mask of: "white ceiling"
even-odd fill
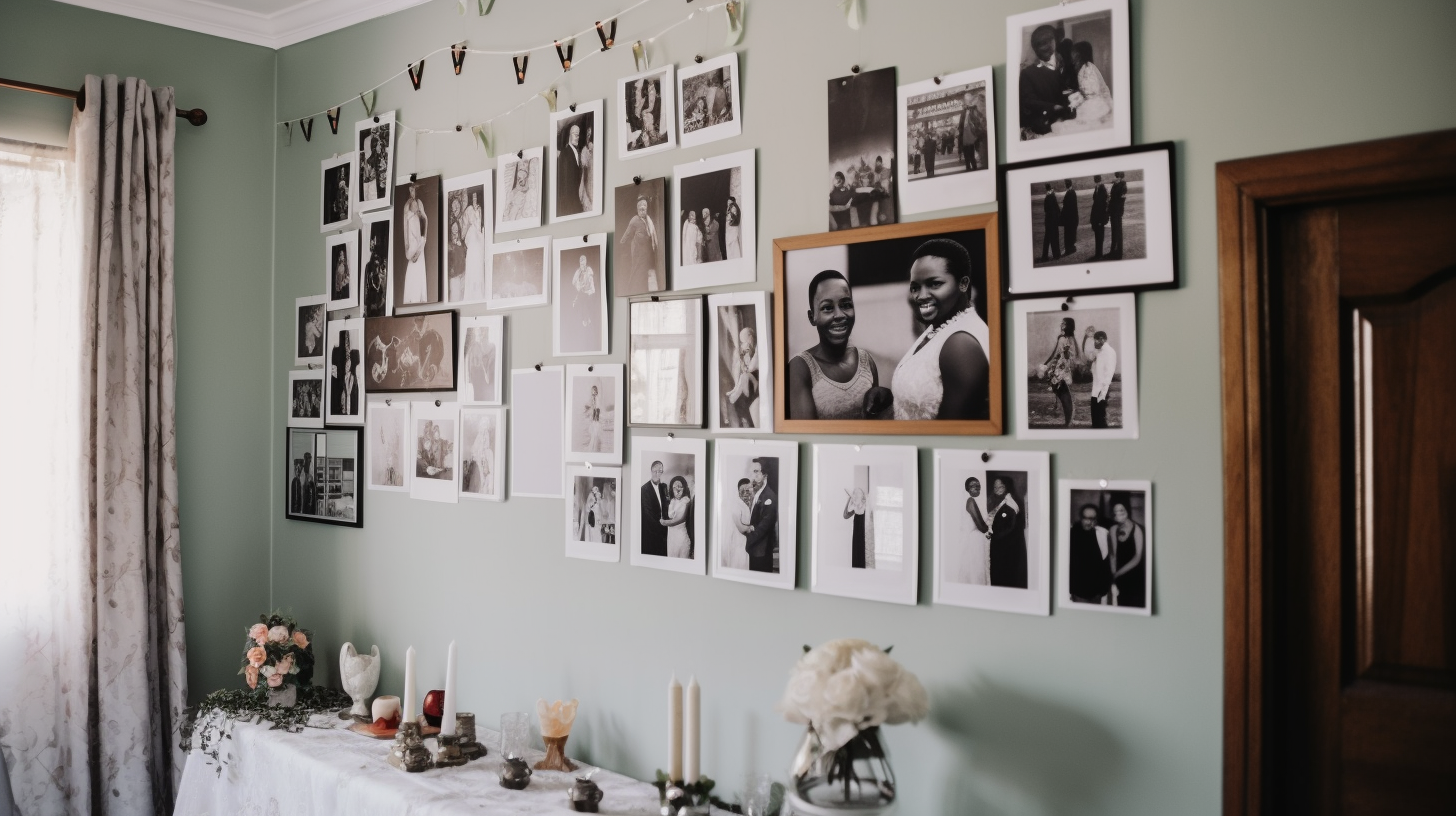
[[[59,0],[65,3],[277,49],[367,20],[420,4],[429,0]]]

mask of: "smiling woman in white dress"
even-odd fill
[[[585,502],[581,512],[579,524],[578,540],[593,543],[601,543],[600,525],[602,501],[599,487],[593,486]]]
[[[892,380],[894,418],[900,420],[953,419],[989,419],[989,328],[979,312],[978,299],[985,293],[985,271],[974,266],[968,251],[958,242],[944,238],[934,238],[921,245],[913,254],[908,295],[911,310],[927,327],[898,364]]]
[[[667,528],[667,557],[688,559],[692,558],[693,543],[686,523],[692,499],[685,479],[681,476],[674,476],[670,483],[669,494],[668,517],[659,522]]]
[[[688,210],[682,228],[681,237],[682,265],[697,264],[702,262],[702,232],[698,225],[696,211]]]
[[[480,203],[476,193],[471,192],[469,205],[465,209],[463,217],[465,255],[464,264],[464,300],[486,300],[486,275],[485,271],[486,255],[483,224],[483,216]]]
[[[404,283],[403,302],[408,304],[429,302],[426,280],[425,257],[427,220],[422,201],[417,198],[415,185],[409,185],[409,201],[405,204],[404,221],[404,244],[407,264]]]
[[[730,500],[727,509],[729,516],[726,527],[722,566],[729,569],[749,570],[749,558],[746,547],[746,535],[750,531],[751,507],[753,500],[753,489],[751,480],[742,477],[737,484],[737,502]]]

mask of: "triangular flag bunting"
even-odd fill
[[[478,6],[479,12],[478,16],[485,16],[489,14],[493,7],[495,0],[478,0]]]
[[[425,65],[425,60],[421,59],[416,65],[407,65],[407,70],[414,89],[419,90]]]
[[[454,71],[456,75],[460,75],[466,53],[467,43],[462,41],[462,42],[451,47],[451,55]]]
[[[739,43],[743,35],[743,0],[727,0],[724,6],[724,10],[727,17],[728,27],[725,44],[730,47]]]
[[[372,116],[376,101],[377,92],[374,89],[369,91],[360,93],[359,97],[365,109],[366,116]]]
[[[570,71],[574,49],[574,39],[567,43],[564,52],[561,40],[555,41],[555,48],[564,71]]]
[[[488,124],[472,126],[472,131],[478,143],[485,151],[488,158],[494,158],[494,148],[491,142],[491,136],[488,130]]]
[[[530,55],[528,53],[520,56],[513,56],[514,69],[517,85],[524,84]]]
[[[632,49],[637,72],[641,72],[647,70],[648,64],[644,43],[640,40],[633,42]]]
[[[847,23],[850,29],[855,30],[860,30],[863,20],[863,14],[861,0],[840,0],[840,6],[844,11]]]
[[[595,25],[597,32],[602,43],[602,51],[608,51],[614,44],[617,27],[617,21],[615,18],[610,21],[610,27],[609,31],[604,28],[601,21],[597,21]]]
[[[557,112],[557,102],[558,96],[557,89],[553,86],[537,94],[546,101],[551,113]]]
[[[340,107],[330,108],[326,113],[326,116],[332,133],[336,135],[338,131],[338,127],[340,116]]]
[[[311,141],[311,135],[313,123],[313,116],[306,119],[300,119],[299,122],[300,129],[305,138],[306,142]]]
[[[292,129],[292,121],[283,123],[285,130],[287,139],[285,145],[286,146],[291,146]]]

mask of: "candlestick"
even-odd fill
[[[672,781],[681,781],[683,768],[683,752],[682,748],[683,728],[683,690],[674,673],[668,686],[669,701],[669,775]]]
[[[453,736],[456,732],[456,711],[457,707],[456,690],[456,642],[452,640],[448,646],[447,668],[441,730],[441,736]]]
[[[405,684],[402,705],[402,713],[401,717],[403,722],[414,722],[419,714],[419,703],[416,690],[415,665],[415,650],[411,645],[406,651],[405,672]]]
[[[690,681],[686,689],[686,711],[684,727],[684,762],[685,766],[683,781],[689,785],[698,783],[700,776],[700,688],[694,676],[690,676]]]

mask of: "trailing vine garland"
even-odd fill
[[[314,686],[300,686],[297,690],[297,703],[292,707],[269,706],[267,689],[224,689],[212,692],[198,705],[184,710],[181,728],[181,748],[189,754],[195,747],[208,757],[208,765],[216,765],[219,776],[227,762],[220,748],[224,740],[232,739],[231,731],[235,723],[272,722],[271,730],[283,730],[293,733],[300,733],[313,715],[336,712],[351,705],[351,698],[342,691]]]

